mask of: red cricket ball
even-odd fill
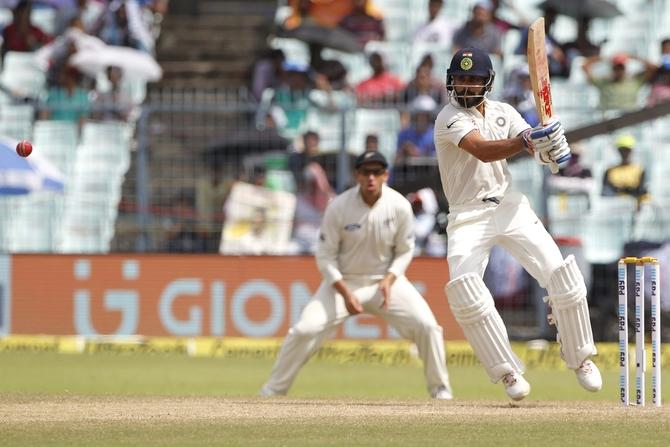
[[[33,148],[32,144],[30,142],[26,140],[22,140],[17,144],[16,149],[17,154],[21,156],[21,157],[25,157],[29,156],[32,152]]]

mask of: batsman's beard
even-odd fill
[[[455,100],[458,105],[465,108],[471,108],[479,106],[488,96],[491,90],[491,85],[492,81],[490,78],[485,85],[468,85],[470,84],[456,85],[452,84],[449,93],[449,101]],[[462,93],[458,93],[457,88],[463,88]],[[476,94],[468,94],[471,92],[469,91],[480,92]]]

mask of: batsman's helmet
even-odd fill
[[[446,85],[450,98],[454,98],[462,107],[475,107],[482,103],[490,92],[492,88],[495,75],[490,57],[485,51],[472,47],[474,48],[464,48],[455,53],[447,70]],[[474,76],[486,79],[481,86],[469,85],[463,93],[459,94],[455,91],[454,76]],[[483,86],[484,90],[470,93],[469,90],[473,88],[480,90]]]

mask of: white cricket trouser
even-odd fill
[[[382,297],[378,287],[378,281],[360,278],[344,278],[345,282],[359,300],[365,312],[380,316],[398,331],[401,336],[415,342],[424,365],[424,370],[429,392],[432,396],[439,387],[445,387],[451,393],[446,365],[443,333],[427,303],[405,276],[397,277],[392,287],[388,309],[381,309]],[[329,284],[322,283],[314,296],[304,308],[298,321],[288,332],[268,381],[263,388],[275,394],[286,394],[304,363],[315,353],[325,338],[331,334],[349,315],[342,296]]]
[[[451,278],[458,278],[466,274],[475,274],[482,278],[489,259],[490,251],[495,244],[504,248],[517,259],[520,263],[539,283],[542,287],[546,287],[552,274],[563,262],[563,258],[557,245],[530,206],[526,196],[516,192],[510,192],[498,204],[486,202],[469,209],[456,208],[450,216],[447,229],[448,237],[448,261]],[[480,347],[478,356],[486,356],[484,346],[498,346],[498,350],[506,354],[505,361],[495,368],[489,367],[487,372],[494,383],[500,380],[504,375],[522,369],[512,351],[508,336],[502,327],[492,336],[490,331],[464,330],[465,334],[472,332],[468,340],[473,347]],[[490,310],[493,321],[503,322],[494,306]],[[483,365],[487,365],[487,358],[479,358]],[[490,342],[480,339],[489,336]]]
[[[499,245],[513,255],[529,274],[533,276],[544,289],[548,285],[550,276],[563,262],[563,258],[557,245],[553,239],[530,206],[526,197],[518,192],[510,192],[504,197],[499,205],[490,202],[486,202],[474,209],[462,211],[450,215],[447,229],[448,239],[448,260],[451,279],[467,273],[474,273],[483,276],[489,257],[490,251],[494,245]]]

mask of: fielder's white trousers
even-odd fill
[[[444,387],[451,393],[446,365],[443,333],[427,303],[405,276],[397,277],[392,287],[388,309],[381,309],[382,297],[376,280],[357,278],[344,278],[345,282],[359,300],[365,312],[380,316],[396,329],[401,336],[415,343],[424,366],[424,370],[429,392],[432,396],[440,387]],[[345,306],[343,297],[329,284],[322,283],[314,296],[304,308],[298,321],[288,332],[268,381],[263,388],[273,394],[285,395],[293,383],[300,369],[317,350],[323,341],[327,337],[350,316]]]
[[[448,260],[451,279],[467,273],[475,273],[482,277],[488,262],[491,249],[495,245],[499,245],[509,252],[540,285],[545,289],[551,275],[563,262],[563,258],[557,245],[535,213],[530,207],[527,197],[517,192],[510,192],[504,197],[499,205],[489,202],[483,203],[475,208],[457,211],[450,215],[447,229],[448,239]]]

